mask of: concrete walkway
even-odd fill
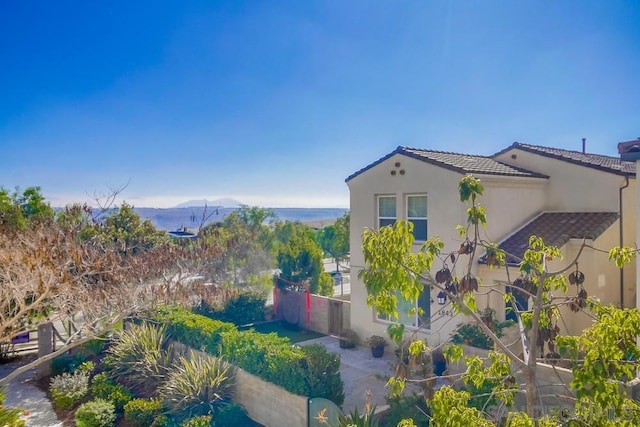
[[[386,346],[383,358],[373,358],[369,347],[358,347],[351,349],[340,349],[338,339],[330,336],[323,337],[298,343],[300,345],[308,345],[316,343],[323,345],[329,352],[338,353],[341,357],[340,371],[344,384],[345,399],[343,405],[343,412],[347,414],[357,407],[359,412],[363,410],[368,399],[379,410],[386,406],[386,398],[388,391],[385,387],[386,379],[393,374],[393,365],[395,358],[391,346]]]
[[[28,415],[24,417],[27,426],[40,427],[62,427],[63,423],[58,419],[54,411],[51,403],[44,392],[37,385],[35,379],[35,369],[26,372],[10,382],[7,388],[5,406],[18,407],[26,410]],[[35,355],[21,357],[9,363],[0,365],[0,378],[4,377],[17,368],[33,360]]]

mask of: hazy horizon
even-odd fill
[[[349,209],[349,201],[328,198],[308,197],[291,197],[286,199],[278,198],[271,198],[268,196],[247,196],[215,197],[211,196],[203,197],[180,197],[182,196],[168,197],[117,197],[116,204],[120,205],[125,202],[137,208],[172,209],[176,209],[192,207],[198,207],[197,205],[187,206],[177,206],[183,203],[190,201],[206,199],[212,202],[222,199],[233,199],[243,205],[264,207],[267,208],[304,208],[308,209],[323,208]],[[48,197],[44,191],[44,196],[51,205],[55,207],[63,207],[68,204],[77,203],[86,203],[91,206],[97,206],[97,204],[92,196],[55,198]],[[210,207],[216,207],[209,204],[207,205]]]

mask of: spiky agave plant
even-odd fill
[[[124,385],[137,395],[143,397],[152,397],[158,388],[164,380],[172,364],[173,353],[168,347],[168,338],[165,332],[165,328],[149,324],[133,325],[129,330],[125,330],[120,333],[118,339],[108,350],[108,355],[105,359],[105,364],[110,377],[120,384]]]
[[[218,406],[229,401],[232,396],[235,383],[235,372],[234,367],[222,359],[205,354],[192,351],[186,356],[180,357],[160,390],[160,394],[163,399],[168,412],[172,414],[189,417],[213,413]]]

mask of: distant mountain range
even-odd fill
[[[133,208],[143,219],[148,219],[159,229],[171,231],[180,229],[184,227],[188,229],[197,229],[201,223],[207,224],[220,221],[227,215],[236,210],[239,204],[234,207],[228,207],[218,201],[230,200],[234,199],[220,199],[215,201],[207,202],[207,207],[205,211],[203,200],[185,202],[188,203],[199,202],[201,206],[166,208]],[[271,208],[280,220],[298,221],[308,223],[313,226],[322,226],[326,223],[330,223],[345,214],[348,210],[341,208]]]
[[[206,199],[200,199],[192,200],[176,205],[175,208],[198,207],[202,207],[206,206],[216,208],[214,207],[235,208],[241,207],[242,203],[232,198],[221,198],[214,200],[210,201]]]

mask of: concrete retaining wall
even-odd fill
[[[265,381],[241,369],[237,369],[236,376],[236,385],[234,399],[246,409],[251,418],[267,427],[299,427],[308,425],[307,402],[307,397],[300,396],[292,394],[280,387]]]

